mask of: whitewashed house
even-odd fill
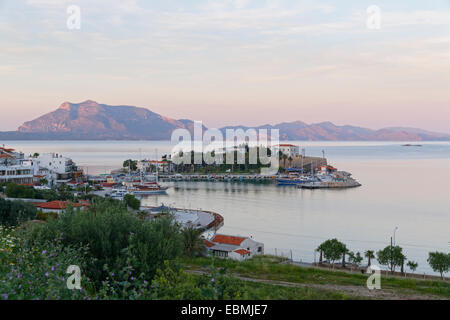
[[[264,254],[264,244],[256,241],[251,238],[247,237],[233,236],[229,235],[217,234],[210,240],[205,240],[205,244],[211,254],[218,257],[227,258],[240,261],[248,259],[255,255]]]
[[[281,144],[277,146],[276,146],[275,150],[282,153],[289,157],[294,157],[300,155],[299,146],[294,145],[290,144]]]

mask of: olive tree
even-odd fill
[[[448,254],[441,252],[430,252],[427,260],[432,269],[436,272],[439,272],[441,276],[441,279],[444,279],[444,273],[448,272],[450,269],[450,254]]]
[[[393,273],[395,272],[397,266],[402,266],[406,257],[403,253],[403,249],[399,246],[388,246],[383,249],[384,250],[379,250],[377,253],[377,259],[380,264],[383,265],[387,266],[389,270]]]

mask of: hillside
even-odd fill
[[[81,103],[64,102],[56,110],[43,115],[33,120],[23,123],[16,131],[0,132],[0,140],[169,140],[174,129],[183,128],[193,132],[193,121],[188,119],[175,120],[150,111],[149,109],[126,105],[112,106],[88,100]],[[329,122],[310,124],[300,121],[293,121],[272,125],[268,124],[256,127],[255,129],[278,129],[282,140],[327,141],[450,141],[450,135],[432,132],[416,128],[396,127],[375,130],[349,125],[339,126]],[[225,135],[226,129],[242,129],[246,130],[250,127],[242,126],[229,126],[220,128]]]

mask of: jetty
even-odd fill
[[[198,230],[202,232],[212,231],[216,231],[220,229],[224,224],[224,220],[223,216],[215,212],[204,210],[200,210],[179,208],[175,208],[162,205],[158,207],[148,206],[141,206],[140,210],[147,214],[146,218],[151,219],[155,219],[165,214],[169,214],[173,215],[174,219],[184,228],[191,227]]]
[[[349,178],[349,179],[341,181],[318,181],[300,184],[296,187],[306,189],[342,189],[360,187],[361,185],[360,183],[355,180],[351,178]]]
[[[272,183],[276,180],[276,176],[266,176],[258,174],[241,174],[243,175],[235,174],[212,174],[208,175],[194,174],[160,174],[159,176],[161,181],[170,182],[182,181],[193,182],[237,182],[260,183]]]

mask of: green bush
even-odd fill
[[[10,226],[15,226],[25,221],[35,219],[36,217],[36,208],[32,204],[26,203],[22,201],[11,201],[0,198],[0,224]]]
[[[62,200],[59,195],[57,191],[53,189],[49,190],[37,190],[35,195],[36,199],[43,199],[49,201]]]
[[[20,185],[13,183],[7,183],[5,192],[8,198],[21,198],[34,199],[35,197],[35,192],[33,188],[29,186]]]
[[[87,271],[88,275],[95,283],[99,287],[104,280],[112,273],[117,274],[126,270],[135,277],[144,273],[145,280],[150,282],[157,269],[162,267],[165,260],[173,260],[183,255],[183,241],[178,225],[173,223],[170,217],[141,223],[136,216],[128,212],[126,206],[121,203],[106,201],[94,202],[88,211],[69,208],[56,220],[50,219],[47,224],[34,231],[31,236],[33,242],[41,243],[52,239],[61,234],[61,242],[65,245],[75,246],[80,245],[89,247],[89,254],[92,260]]]
[[[130,239],[130,250],[133,256],[138,257],[138,263],[137,272],[146,274],[152,278],[158,269],[163,267],[164,260],[173,260],[183,255],[183,239],[178,225],[173,223],[172,217],[168,216],[152,221],[146,221],[139,225],[135,232]]]
[[[139,210],[141,205],[141,204],[140,200],[135,197],[134,195],[130,194],[126,194],[123,199],[126,205],[131,208],[135,210]]]
[[[38,211],[37,214],[37,219],[43,221],[48,221],[49,218],[56,219],[58,218],[58,214],[55,212],[46,212]]]
[[[81,299],[88,296],[88,292],[92,290],[92,286],[86,277],[81,276],[81,290],[69,290],[67,287],[67,276],[66,271],[69,265],[76,265],[80,267],[82,273],[86,269],[87,253],[86,248],[77,248],[69,246],[63,246],[60,239],[56,238],[49,242],[40,243],[32,245],[22,237],[19,232],[9,229],[5,229],[0,226],[0,300],[31,300],[48,299],[52,300],[59,299]]]

